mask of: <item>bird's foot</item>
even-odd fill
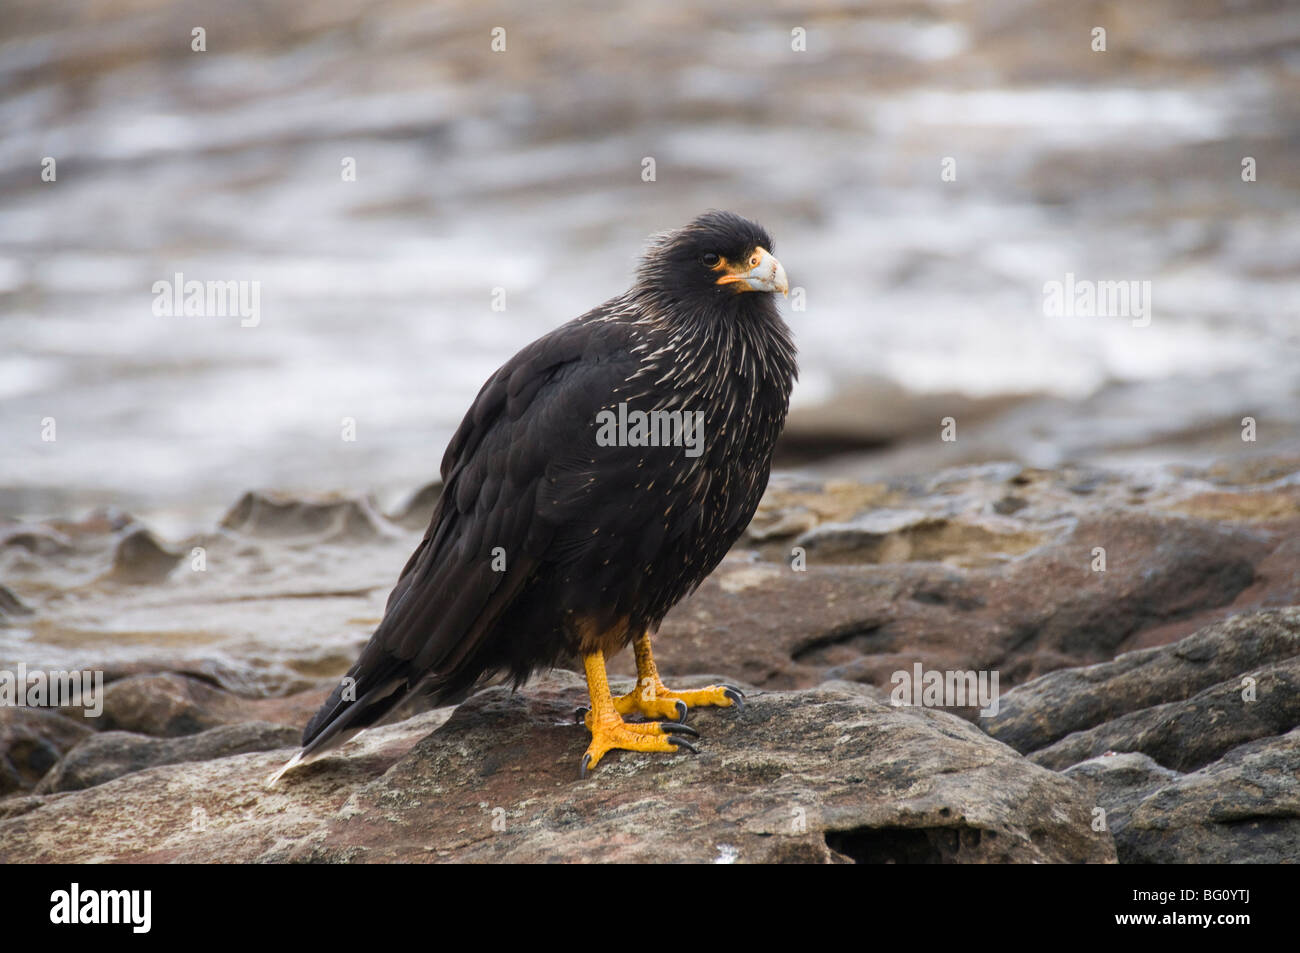
[[[698,736],[698,732],[687,726],[673,723],[647,722],[625,723],[619,715],[611,713],[593,723],[592,715],[588,711],[586,721],[592,732],[592,740],[582,759],[579,777],[585,777],[588,771],[596,766],[606,753],[615,749],[646,752],[677,752],[683,749],[696,754],[696,748],[681,735]]]
[[[736,687],[725,685],[714,685],[699,689],[678,691],[669,690],[660,680],[646,677],[631,691],[614,699],[616,710],[622,715],[638,714],[649,719],[669,719],[679,722],[684,722],[690,709],[700,707],[735,707],[738,711],[744,709],[744,694]]]

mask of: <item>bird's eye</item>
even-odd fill
[[[707,267],[714,267],[720,262],[720,257],[718,254],[710,252],[701,256],[701,262]]]

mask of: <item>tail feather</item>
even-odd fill
[[[303,761],[304,756],[301,750],[280,768],[267,777],[265,784],[266,787],[273,787],[280,779],[284,774]]]
[[[400,704],[411,693],[405,676],[397,676],[371,688],[354,701],[344,699],[345,684],[340,684],[310,722],[304,732],[302,749],[280,769],[267,778],[266,786],[271,787],[287,772],[300,764],[309,763],[332,749],[342,745],[368,727],[376,723]]]

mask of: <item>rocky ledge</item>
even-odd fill
[[[181,552],[126,517],[1,529],[0,632],[22,632],[5,645],[81,644],[92,661],[116,633],[143,641],[184,599],[186,618],[204,617],[205,638],[193,644],[175,631],[150,643],[153,659],[105,665],[108,684],[99,718],[68,709],[0,708],[0,861],[550,861],[1241,862],[1295,860],[1300,841],[1300,460],[1262,460],[1199,471],[1173,468],[1137,473],[981,467],[886,484],[775,482],[747,536],[708,582],[669,616],[660,639],[664,673],[683,687],[726,676],[749,690],[745,711],[697,711],[700,755],[611,754],[588,780],[576,779],[586,734],[572,719],[585,694],[578,676],[558,670],[514,692],[491,686],[451,710],[413,711],[266,789],[262,779],[292,753],[295,734],[348,661],[348,651],[318,656],[269,686],[254,677],[275,646],[232,639],[212,662],[213,633],[248,625],[246,600],[255,600],[271,631],[300,611],[365,630],[387,589],[383,568],[402,562],[420,513],[380,514],[371,504],[245,497],[203,548],[225,571],[222,578],[183,576]],[[921,669],[998,674],[997,706],[897,707],[895,672]],[[305,590],[293,572],[264,574],[283,566],[313,568],[319,588]],[[425,509],[437,490],[424,490],[413,508]]]

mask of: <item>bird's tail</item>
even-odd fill
[[[267,778],[266,786],[271,787],[288,771],[301,764],[309,763],[334,748],[343,744],[393,711],[412,691],[404,671],[390,672],[376,684],[366,687],[363,694],[357,697],[358,681],[353,674],[359,668],[359,664],[340,683],[310,721],[304,731],[301,750],[282,767]]]

